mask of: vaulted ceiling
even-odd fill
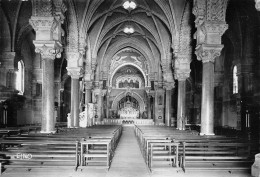
[[[127,0],[75,0],[69,4],[75,7],[73,10],[75,12],[79,34],[79,39],[87,39],[87,47],[88,49],[87,60],[96,61],[98,73],[101,69],[103,73],[109,73],[110,62],[115,54],[126,48],[131,48],[143,55],[149,64],[150,62],[149,68],[151,69],[149,74],[156,72],[157,73],[161,73],[160,62],[171,66],[172,60],[172,54],[175,45],[178,45],[180,27],[184,11],[186,4],[186,0],[136,0],[132,1],[136,4],[136,9],[126,9],[122,6]],[[134,29],[134,33],[125,33],[124,30],[126,27],[130,27]]]

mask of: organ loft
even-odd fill
[[[260,0],[0,0],[0,173],[3,177],[20,176],[87,176],[177,176],[259,176],[260,172],[259,136],[260,128]]]

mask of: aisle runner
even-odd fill
[[[137,140],[135,136],[133,126],[129,127],[125,126],[124,128],[123,126],[123,132],[119,143],[115,153],[111,167],[106,176],[107,177],[148,177],[150,176],[145,163],[138,144]]]

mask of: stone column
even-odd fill
[[[42,79],[43,77],[42,86],[42,110],[41,133],[54,133],[55,131],[55,120],[54,113],[55,109],[54,100],[54,63],[55,55],[52,51],[55,47],[55,42],[53,41],[49,41],[48,44],[43,44],[42,45],[40,41],[34,41],[34,43],[36,48],[36,52],[41,54],[42,62]]]
[[[86,107],[88,103],[92,103],[92,91],[91,93],[92,85],[92,81],[85,81],[85,105]]]
[[[167,83],[167,85],[165,87],[166,91],[165,104],[165,125],[167,126],[171,126],[171,116],[172,118],[171,113],[172,103],[171,99],[172,95],[172,90],[174,87],[174,82],[173,84]]]
[[[193,9],[193,14],[196,16],[195,23],[197,30],[195,36],[197,41],[196,52],[197,58],[203,62],[202,90],[201,118],[201,135],[214,135],[214,62],[216,57],[220,56],[221,51],[223,47],[221,44],[221,38],[224,32],[227,30],[228,26],[225,21],[226,12],[227,4],[227,0],[221,0],[217,1],[209,0],[194,0]]]
[[[182,63],[181,65],[175,64],[175,77],[178,81],[178,97],[177,114],[177,129],[181,130],[185,130],[186,116],[186,79],[189,77],[190,73],[190,61],[189,56],[182,56],[181,58],[180,54],[177,60],[181,60],[183,62],[179,62],[177,63]]]
[[[107,103],[106,104],[107,108],[106,113],[106,117],[107,119],[110,118],[109,115],[110,117],[109,112],[110,112],[109,109],[110,109],[109,106],[110,92],[111,94],[112,88],[110,87],[108,87],[107,94],[107,100],[106,98]]]
[[[42,74],[43,78],[42,87],[42,126],[41,133],[50,133],[55,132],[55,124],[54,109],[55,111],[54,102],[54,59],[60,57],[62,51],[61,38],[62,30],[61,25],[65,17],[64,14],[66,10],[66,6],[63,4],[62,0],[58,0],[53,3],[50,1],[45,1],[33,0],[33,8],[32,16],[29,21],[29,22],[34,29],[36,33],[36,40],[33,41],[35,48],[36,53],[40,53],[42,60]],[[49,9],[43,11],[42,9]]]
[[[198,58],[202,60],[203,64],[202,81],[202,92],[201,113],[201,130],[200,134],[203,135],[214,135],[214,61],[217,56],[219,56],[221,51],[223,47],[222,45],[218,45],[213,46],[209,45],[202,45],[201,48],[197,49],[196,54]]]
[[[100,88],[99,90],[97,104],[98,108],[97,109],[97,116],[98,116],[97,121],[99,124],[102,120],[102,113],[103,105],[102,107],[103,103],[103,98],[102,91]]]
[[[164,124],[164,110],[165,106],[164,102],[165,96],[165,90],[161,87],[163,86],[161,86],[157,88],[155,94],[155,123],[156,125],[160,125]]]
[[[177,115],[177,129],[181,130],[185,130],[185,123],[186,119],[185,121],[186,113],[186,81],[184,80],[179,80],[178,83],[178,98]]]
[[[151,93],[150,95],[151,89],[150,87],[146,87],[147,99],[147,118],[150,119],[151,119],[151,98],[150,100],[151,97]]]
[[[81,75],[82,71],[82,68],[78,67],[67,67],[68,73],[71,77],[71,113],[70,111],[71,115],[72,124],[71,127],[79,128],[79,79]]]
[[[151,98],[148,94],[147,107],[147,118],[150,119],[151,119]]]

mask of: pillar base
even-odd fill
[[[214,136],[216,134],[212,133],[200,133],[200,136]]]

